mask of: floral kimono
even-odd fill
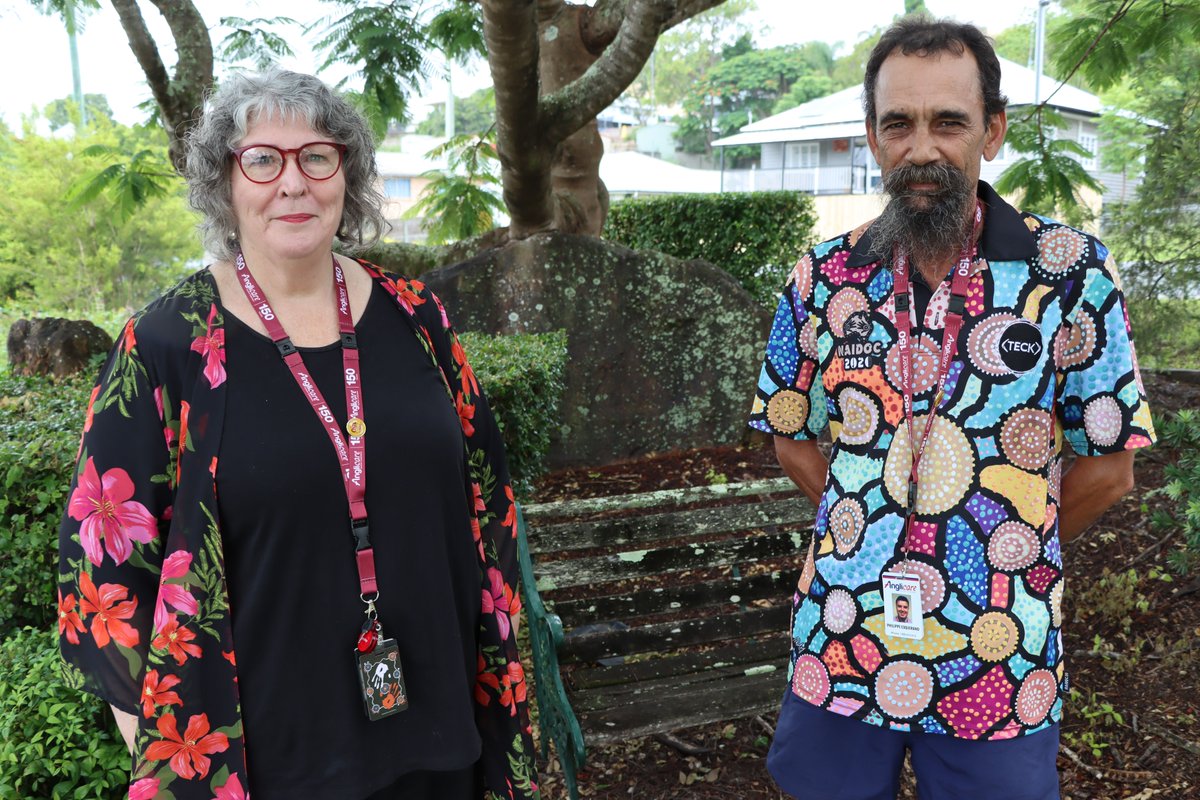
[[[59,631],[67,681],[138,717],[130,799],[233,800],[247,796],[248,782],[215,479],[226,399],[225,334],[212,273],[202,269],[132,318],[110,355],[90,398],[75,474],[60,532]],[[478,555],[482,614],[477,639],[476,723],[482,742],[483,800],[538,798],[524,674],[516,644],[517,595],[516,514],[499,431],[440,302],[422,283],[386,275],[364,263],[372,278],[386,289],[431,361],[439,368],[462,427],[470,490],[464,490]]]

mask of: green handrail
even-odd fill
[[[561,679],[557,651],[564,637],[560,616],[547,611],[537,589],[522,510],[518,503],[518,553],[522,592],[527,617],[533,660],[539,724],[541,731],[541,756],[548,758],[550,739],[554,742],[571,800],[578,800],[577,771],[586,764],[586,749],[582,731]]]

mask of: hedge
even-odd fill
[[[55,617],[55,575],[57,571],[57,528],[66,500],[84,418],[86,403],[95,370],[58,382],[46,378],[0,377],[0,482],[4,488],[0,500],[0,590],[0,632],[27,625],[44,628],[52,624]]]
[[[767,192],[673,195],[663,197],[626,199],[611,206],[603,233],[604,237],[632,248],[657,250],[679,258],[705,260],[728,271],[760,302],[773,309],[788,272],[805,250],[814,243],[816,216],[811,196],[798,192]]]
[[[131,759],[104,701],[71,687],[72,672],[63,670],[58,651],[56,634],[50,630],[27,628],[10,633],[0,644],[0,800],[46,800],[66,798],[85,800],[117,800],[125,797]]]
[[[519,499],[531,493],[534,480],[542,474],[552,432],[559,428],[558,409],[563,390],[567,350],[567,338],[565,332],[514,335],[494,337],[464,332],[460,337],[485,394],[500,424],[515,490]]]

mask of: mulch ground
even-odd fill
[[[1162,469],[1176,454],[1161,446],[1139,455],[1136,467],[1137,488],[1101,518],[1092,529],[1063,548],[1069,583],[1064,603],[1066,647],[1074,695],[1066,711],[1059,762],[1063,800],[1200,800],[1200,576],[1178,576],[1169,569],[1167,556],[1181,544],[1150,523],[1155,510],[1165,507],[1165,499],[1152,493],[1162,482]],[[768,798],[786,800],[765,771],[765,759],[775,715],[677,731],[676,737],[708,751],[694,756],[654,739],[634,740],[607,747],[589,748],[587,768],[579,774],[583,798],[683,798],[699,800]],[[614,465],[556,471],[538,483],[537,501],[590,497],[782,476],[769,443],[760,438],[744,446],[711,448],[666,454]],[[1155,412],[1200,407],[1200,386],[1147,376],[1147,389]],[[551,762],[540,762],[544,798],[558,800],[567,796],[553,750]],[[906,772],[901,800],[916,800],[911,775]]]

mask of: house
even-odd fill
[[[882,204],[876,189],[880,181],[880,170],[867,145],[860,84],[744,126],[738,133],[713,142],[716,148],[750,145],[761,145],[760,163],[751,169],[721,170],[721,191],[799,190],[815,194],[822,234],[834,235],[876,215]],[[1100,101],[1095,95],[1045,76],[1041,79],[1041,95],[1049,97],[1049,105],[1062,116],[1066,127],[1055,132],[1056,137],[1068,137],[1080,143],[1092,156],[1080,160],[1084,167],[1106,187],[1102,198],[1089,198],[1094,207],[1132,195],[1135,179],[1101,170],[1098,157]],[[1008,115],[1010,122],[1034,105],[1035,72],[1001,57],[1001,90],[1009,98]],[[991,182],[1020,157],[1005,145],[993,161],[982,164],[981,179]]]
[[[381,180],[377,187],[384,196],[383,213],[392,228],[386,238],[396,241],[417,242],[425,240],[425,233],[420,226],[420,220],[402,218],[403,214],[417,202],[421,193],[430,181],[422,175],[429,171],[447,169],[446,158],[432,159],[425,155],[435,147],[443,143],[444,138],[409,134],[400,139],[397,145],[376,151],[376,165]]]

